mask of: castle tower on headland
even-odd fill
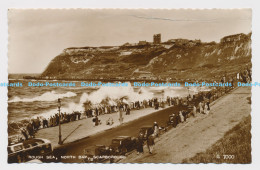
[[[160,44],[161,42],[161,34],[155,34],[153,37],[153,43],[156,44]]]

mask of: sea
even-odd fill
[[[25,125],[30,120],[38,117],[43,118],[48,118],[58,112],[58,98],[61,98],[61,112],[71,113],[74,111],[85,111],[84,103],[88,102],[94,107],[101,105],[115,105],[118,100],[123,98],[124,102],[128,103],[138,101],[142,101],[145,99],[149,99],[156,98],[164,100],[168,97],[184,97],[190,94],[194,94],[201,90],[199,87],[189,88],[183,86],[177,87],[137,87],[133,86],[133,83],[128,82],[128,87],[82,87],[81,85],[82,81],[48,80],[40,80],[16,79],[9,79],[9,83],[19,83],[24,85],[20,87],[8,87],[8,132],[10,136],[19,132],[19,128]],[[50,83],[73,83],[76,85],[72,87],[49,87],[44,86],[40,87],[36,86],[28,86],[28,83],[46,83],[46,81]],[[89,81],[84,83],[90,83]]]

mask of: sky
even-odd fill
[[[136,43],[141,40],[152,42],[154,34],[161,33],[163,42],[169,39],[181,38],[192,39],[200,39],[205,42],[209,42],[214,41],[219,42],[222,37],[233,34],[251,32],[251,27],[252,13],[251,9],[235,9],[231,10],[227,9],[196,10],[188,9],[161,10],[157,9],[138,9],[132,10],[128,9],[9,9],[8,14],[9,47],[8,48],[8,73],[42,73],[52,59],[61,53],[65,48],[72,47],[97,46],[106,46],[121,45],[127,42],[132,43]]]

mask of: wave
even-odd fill
[[[58,99],[59,98],[67,98],[77,96],[77,94],[72,92],[69,92],[61,94],[54,92],[56,91],[50,91],[52,92],[47,92],[39,96],[31,98],[25,98],[15,97],[11,100],[7,102],[27,102],[44,101],[54,101]]]
[[[141,88],[137,91],[139,92],[135,92],[133,87],[132,87],[130,83],[128,83],[128,86],[124,87],[109,87],[103,86],[101,87],[97,90],[89,94],[85,93],[84,92],[80,99],[80,103],[85,103],[83,102],[89,101],[93,104],[98,104],[105,100],[113,100],[113,101],[125,98],[129,102],[137,101],[137,100],[141,101],[145,99],[149,99],[153,98],[153,93],[144,88]]]

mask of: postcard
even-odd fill
[[[9,44],[8,49],[8,82],[0,84],[8,89],[8,163],[116,163],[170,163],[174,164],[201,163],[210,163],[251,164],[251,88],[258,85],[252,83],[252,63],[251,34],[252,10],[248,8],[240,9],[92,9],[85,8],[71,9],[19,9],[9,8],[8,13]]]

